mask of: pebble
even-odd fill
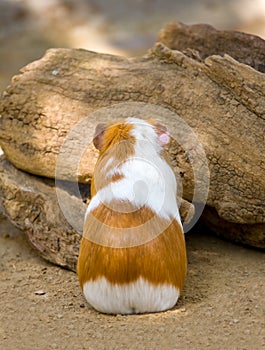
[[[33,293],[36,295],[45,295],[46,293],[46,292],[42,290],[38,290]]]

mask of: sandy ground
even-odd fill
[[[176,307],[166,312],[153,314],[122,316],[103,315],[92,309],[85,301],[80,290],[76,274],[45,262],[29,245],[24,234],[14,229],[6,221],[2,221],[0,227],[0,349],[6,350],[57,349],[63,350],[118,349],[134,350],[149,349],[214,349],[260,350],[265,348],[265,314],[264,310],[265,288],[265,256],[262,252],[238,246],[197,230],[187,235],[188,267],[188,276],[184,292]]]

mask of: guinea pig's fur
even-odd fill
[[[80,284],[86,299],[95,309],[103,313],[122,314],[157,312],[172,308],[176,303],[185,281],[187,264],[185,242],[176,199],[176,181],[173,171],[163,156],[163,146],[170,140],[165,127],[161,126],[156,120],[143,120],[135,118],[128,118],[120,122],[109,126],[101,124],[97,126],[94,138],[94,146],[99,149],[99,157],[96,165],[91,187],[92,199],[87,209],[78,262],[78,273]]]

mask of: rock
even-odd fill
[[[83,226],[83,219],[87,205],[83,201],[89,202],[87,185],[79,184],[78,188],[80,192],[76,193],[73,182],[56,182],[56,188],[54,180],[46,179],[29,174],[17,169],[2,155],[0,158],[0,196],[6,215],[13,224],[18,228],[25,231],[30,242],[45,259],[51,262],[74,271],[76,270],[76,266]],[[181,216],[183,221],[186,219],[186,215],[194,212],[190,203],[182,201],[180,209]]]
[[[223,219],[217,214],[215,209],[210,207],[206,206],[201,219],[201,226],[208,228],[213,232],[219,236],[231,241],[249,246],[255,247],[261,249],[265,249],[265,224],[241,224],[231,223]]]
[[[195,53],[186,55],[182,52],[173,50],[158,42],[146,56],[134,58],[127,58],[71,49],[50,49],[43,58],[23,68],[20,74],[14,77],[11,84],[6,90],[1,99],[0,112],[0,143],[7,158],[17,167],[31,173],[52,178],[74,181],[89,182],[97,155],[92,147],[91,141],[95,126],[98,121],[113,121],[121,117],[133,115],[147,117],[152,111],[166,125],[174,136],[168,150],[175,172],[181,176],[183,188],[183,199],[203,205],[207,197],[207,205],[215,210],[217,217],[224,221],[229,225],[246,225],[246,232],[255,234],[258,238],[264,233],[263,226],[265,222],[265,164],[264,160],[265,146],[264,140],[265,120],[265,85],[264,74],[247,65],[239,62],[226,54],[222,57],[218,55],[208,56],[218,48],[213,46],[206,53],[200,52],[205,60]],[[264,62],[261,49],[265,43],[261,39],[244,34],[245,63],[252,57],[256,57],[251,64],[262,70],[258,62]],[[196,134],[206,154],[206,161],[189,133],[180,127],[180,121],[187,123]],[[235,58],[236,51],[239,56],[240,50],[231,49],[238,44],[238,36],[229,36],[229,46]],[[208,181],[207,162],[210,170],[210,184],[207,196]],[[194,170],[199,174],[194,181]],[[194,35],[194,28],[190,27],[191,35]],[[163,107],[168,108],[165,114]],[[198,195],[195,201],[194,192]]]
[[[159,34],[157,40],[171,49],[185,52],[186,54],[203,59],[213,55],[229,55],[239,62],[250,66],[261,72],[265,73],[265,41],[257,36],[235,31],[223,31],[217,30],[210,25],[202,24],[188,25],[178,22],[174,22],[168,24]]]
[[[16,227],[26,232],[30,242],[44,258],[54,263],[72,270],[75,270],[78,253],[81,234],[75,231],[68,223],[60,209],[54,185],[54,181],[37,177],[23,172],[17,169],[2,156],[0,158],[0,197],[7,217]],[[64,190],[68,203],[75,201],[75,207],[80,216],[85,212],[85,205],[80,201],[76,200]],[[82,231],[82,222],[80,221],[79,225]]]
[[[42,290],[38,290],[33,293],[36,295],[41,295],[41,296],[46,294],[46,292]]]

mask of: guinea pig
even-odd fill
[[[102,313],[117,314],[125,314],[155,312],[163,311],[174,307],[182,290],[186,276],[187,265],[185,241],[176,198],[177,185],[174,173],[164,156],[164,147],[170,139],[167,129],[156,120],[145,120],[131,117],[111,125],[99,124],[96,128],[93,142],[99,153],[91,185],[91,193],[92,197],[86,212],[77,268],[80,285],[86,299],[91,306]]]

